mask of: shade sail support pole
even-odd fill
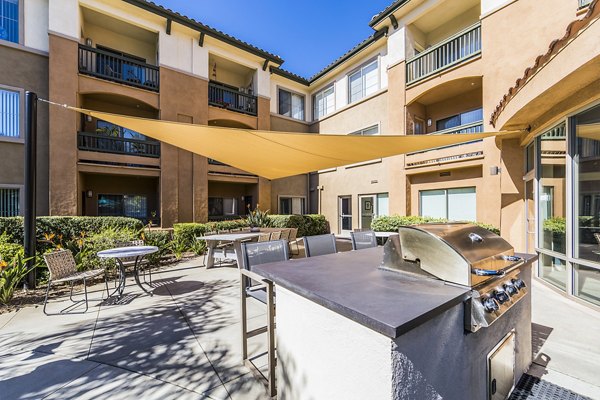
[[[26,96],[25,109],[26,113],[25,128],[25,163],[24,167],[25,173],[24,198],[24,254],[26,258],[32,257],[27,263],[27,267],[30,271],[26,280],[27,287],[31,289],[35,289],[36,279],[35,269],[32,269],[35,263],[36,247],[36,170],[37,148],[37,101],[38,97],[36,93],[27,91]]]

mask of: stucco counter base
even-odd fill
[[[464,330],[464,301],[469,295],[469,289],[448,285],[441,281],[418,279],[405,275],[377,269],[383,254],[382,247],[338,254],[256,266],[252,270],[276,283],[277,392],[280,400],[358,399],[430,400],[437,399],[478,400],[487,399],[487,355],[508,332],[515,331],[516,342],[515,383],[531,363],[531,296],[526,296],[490,327],[471,334]],[[526,284],[530,283],[530,267],[528,263],[523,269]]]

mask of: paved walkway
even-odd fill
[[[153,283],[160,285],[152,298],[143,294],[130,280],[120,304],[101,304],[93,301],[87,314],[45,317],[40,307],[27,307],[15,313],[0,315],[0,400],[35,399],[266,399],[263,387],[246,368],[240,365],[241,355],[237,269],[224,267],[210,270],[198,267],[196,260],[153,275]],[[250,303],[250,325],[260,326],[265,319],[261,303]],[[265,352],[258,337],[250,346],[251,355],[259,356]],[[54,310],[60,310],[68,302],[48,304]],[[266,364],[266,357],[257,357],[258,365]]]
[[[154,283],[159,285],[153,297],[145,296],[130,280],[121,304],[101,304],[93,301],[87,314],[47,317],[42,314],[41,307],[28,307],[13,313],[0,315],[0,400],[35,399],[244,399],[267,399],[263,387],[245,367],[240,365],[241,355],[239,316],[238,274],[235,268],[224,267],[208,270],[198,266],[199,260],[193,260],[154,274]],[[594,399],[600,399],[600,314],[564,298],[536,281],[533,286],[534,349],[539,357],[528,373]],[[264,338],[258,336],[251,341],[250,350],[259,365],[266,364]],[[258,303],[250,303],[250,329],[265,324],[264,307]],[[55,310],[67,305],[55,302],[49,305]]]

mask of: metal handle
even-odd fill
[[[474,243],[482,243],[484,240],[481,236],[475,233],[469,233],[468,238]]]
[[[505,271],[501,270],[490,270],[473,268],[471,271],[474,274],[478,276],[503,276],[505,275]]]

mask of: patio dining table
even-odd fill
[[[288,230],[290,228],[260,228],[260,231],[256,232],[245,231],[219,234],[199,237],[198,239],[207,241],[207,269],[214,268],[214,257],[215,249],[220,242],[232,242],[238,267],[243,266],[241,247],[241,243],[245,241],[252,241],[256,239],[262,234]]]
[[[126,282],[125,276],[126,268],[123,261],[127,259],[133,259],[134,263],[134,278],[137,285],[146,293],[152,296],[152,292],[145,288],[139,278],[139,267],[144,257],[160,250],[155,246],[129,246],[127,247],[122,247],[105,250],[98,252],[97,256],[101,258],[111,258],[116,260],[119,267],[119,284],[113,293],[113,294],[118,292],[119,298],[122,297]]]

